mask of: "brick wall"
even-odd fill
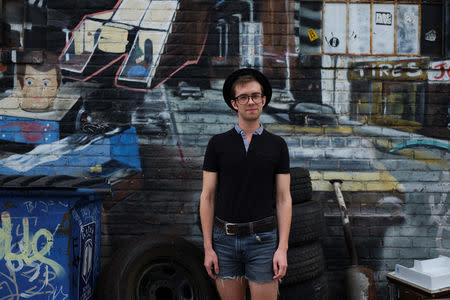
[[[388,293],[386,275],[398,264],[411,267],[414,259],[426,259],[450,254],[449,194],[449,108],[450,62],[448,55],[446,3],[361,4],[357,6],[340,3],[289,1],[155,1],[147,3],[128,0],[26,3],[11,0],[2,2],[0,82],[0,174],[39,174],[110,178],[115,195],[103,201],[102,258],[106,264],[114,251],[141,234],[156,232],[182,236],[202,246],[197,213],[201,184],[203,153],[210,137],[232,127],[237,118],[222,100],[221,86],[230,72],[241,67],[253,67],[266,73],[274,88],[272,101],[261,118],[265,128],[284,137],[289,147],[292,166],[308,167],[313,183],[313,198],[323,204],[328,229],[323,239],[331,295],[344,299],[343,268],[351,263],[344,242],[338,206],[329,180],[341,178],[360,263],[374,269],[379,299],[386,299]],[[24,76],[22,84],[16,77]]]

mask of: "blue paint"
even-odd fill
[[[141,66],[135,66],[129,69],[127,76],[137,77],[147,77],[149,73],[149,71],[145,68]]]
[[[138,140],[135,128],[132,127],[111,137],[99,137],[84,135],[74,135],[58,141],[53,144],[39,146],[28,153],[13,155],[0,161],[0,174],[9,175],[19,174],[24,175],[67,175],[79,177],[92,176],[108,177],[115,172],[123,170],[131,171],[134,173],[141,172],[141,167],[138,146]],[[83,140],[85,144],[79,142]]]
[[[217,8],[222,5],[222,4],[226,2],[226,0],[219,0],[215,5],[214,4],[215,8]]]
[[[413,140],[407,142],[398,144],[390,150],[390,152],[394,152],[407,148],[419,147],[434,148],[447,151],[450,151],[450,145],[448,144],[444,144],[444,143],[432,140]]]

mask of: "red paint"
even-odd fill
[[[1,126],[0,127],[1,128],[21,127],[20,128],[21,136],[27,141],[32,142],[36,142],[41,141],[45,134],[45,129],[49,130],[53,130],[56,128],[53,126],[46,126],[41,123],[35,122],[12,122],[5,125]]]
[[[442,79],[444,76],[446,72],[447,74],[447,76],[450,77],[450,70],[447,66],[446,68],[447,63],[445,62],[442,63],[437,65],[432,68],[435,69],[439,69],[441,70],[441,74],[438,76],[433,78],[436,79]]]

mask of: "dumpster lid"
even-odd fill
[[[108,178],[90,178],[76,177],[64,175],[49,176],[45,175],[34,175],[30,176],[18,175],[0,175],[0,189],[77,189],[82,188],[93,189],[104,188],[109,185]]]

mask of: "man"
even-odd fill
[[[260,123],[261,110],[271,101],[272,89],[270,83],[262,73],[253,69],[241,69],[231,74],[226,80],[223,87],[223,97],[228,106],[237,112],[239,122],[231,130],[213,137],[209,142],[205,155],[203,169],[203,185],[200,203],[200,213],[204,242],[205,257],[204,264],[209,276],[216,280],[216,285],[222,300],[236,300],[245,299],[247,280],[249,285],[252,300],[265,299],[277,299],[278,289],[278,280],[285,276],[287,267],[287,251],[292,209],[290,190],[289,157],[287,145],[282,138],[266,131]]]

